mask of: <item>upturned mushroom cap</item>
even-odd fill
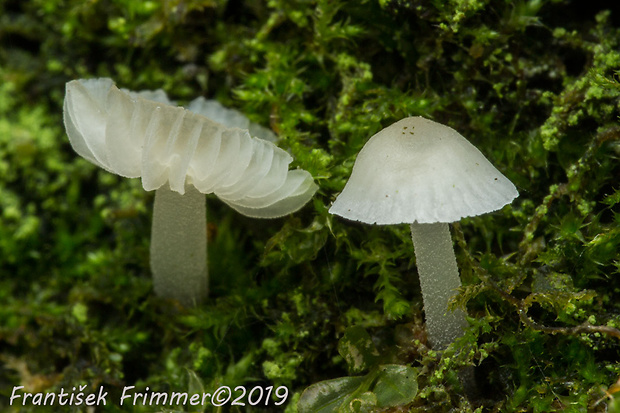
[[[408,117],[395,123],[372,136],[357,156],[351,176],[344,189],[334,202],[329,212],[348,219],[373,224],[381,224],[455,222],[464,217],[475,216],[500,209],[519,195],[515,186],[490,163],[478,149],[452,128],[421,117]]]
[[[156,190],[167,182],[173,191],[184,194],[186,184],[194,185],[201,193],[214,193],[223,201],[238,211],[251,217],[270,218],[286,215],[300,208],[311,198],[317,188],[310,174],[303,170],[288,170],[292,157],[269,141],[251,136],[249,130],[226,126],[200,114],[172,105],[163,91],[147,92],[131,92],[118,89],[110,79],[77,80],[67,83],[64,107],[64,121],[71,145],[82,157],[110,172],[126,177],[141,177],[144,190]],[[201,101],[195,101],[194,106],[199,108]]]

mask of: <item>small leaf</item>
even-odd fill
[[[88,319],[88,308],[85,304],[78,302],[73,306],[72,311],[72,315],[76,318],[79,323],[84,324]]]
[[[368,332],[362,326],[353,326],[346,329],[344,335],[340,340],[338,344],[338,352],[346,361],[350,371],[354,373],[359,373],[367,369],[374,364],[379,356],[379,354]]]
[[[376,411],[377,403],[377,398],[375,394],[371,392],[364,392],[350,401],[349,404],[349,411],[356,413],[371,413]]]
[[[613,194],[611,194],[605,197],[602,202],[607,205],[609,206],[613,206],[619,203],[620,203],[620,189],[616,189]]]
[[[408,404],[412,402],[417,394],[418,388],[417,377],[417,373],[415,369],[409,366],[399,365],[385,365],[380,368],[378,379],[373,391],[376,395],[378,407],[391,407]]]
[[[192,395],[195,394],[204,394],[205,392],[204,386],[202,380],[198,376],[195,371],[190,369],[186,369],[188,376],[188,394]],[[200,411],[204,412],[206,407],[204,405]]]
[[[297,408],[299,413],[329,413],[336,412],[350,394],[358,388],[363,382],[365,377],[362,376],[358,377],[343,377],[319,382],[312,385],[304,390],[298,402]]]

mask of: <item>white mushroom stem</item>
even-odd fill
[[[448,223],[439,223],[421,224],[415,223],[411,225],[411,230],[424,305],[428,338],[432,347],[437,350],[442,350],[463,334],[463,328],[467,325],[463,310],[448,311],[448,304],[451,297],[455,295],[461,284]]]
[[[207,295],[208,287],[207,260],[206,207],[206,197],[191,185],[186,186],[184,195],[171,190],[167,183],[156,190],[153,215],[150,252],[150,262],[154,285],[154,289],[157,295],[178,300],[184,305],[188,306],[197,304]]]

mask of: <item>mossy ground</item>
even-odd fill
[[[60,411],[56,408],[7,406],[13,386],[22,385],[32,392],[105,385],[114,398],[126,384],[163,391],[213,390],[220,386],[285,385],[291,390],[287,411],[293,412],[302,390],[317,381],[370,373],[385,363],[413,366],[417,372],[418,396],[387,411],[616,411],[620,374],[620,83],[620,10],[613,2],[553,0],[410,0],[227,0],[92,0],[0,0],[0,411]],[[64,83],[74,78],[111,76],[120,86],[135,90],[162,88],[181,104],[202,94],[239,110],[278,133],[280,146],[293,153],[295,165],[310,171],[321,188],[312,202],[294,215],[268,222],[243,218],[214,198],[208,196],[210,299],[200,308],[185,309],[152,295],[148,253],[153,194],[143,191],[139,180],[123,179],[100,170],[72,152],[61,121]],[[466,335],[441,357],[425,346],[422,306],[411,241],[406,226],[372,227],[334,218],[326,211],[348,178],[357,152],[374,132],[409,114],[425,116],[454,127],[482,151],[519,189],[520,197],[500,212],[463,220],[452,228],[464,287],[454,303],[466,307],[472,324]],[[349,371],[345,331],[369,338],[373,353]],[[473,364],[480,392],[467,400],[455,371]],[[95,411],[154,411],[149,406],[123,407],[113,402]],[[357,410],[372,409],[368,391],[349,406]],[[226,407],[222,411],[280,411],[284,408]]]

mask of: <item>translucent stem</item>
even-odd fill
[[[157,295],[178,300],[184,305],[188,306],[197,304],[206,297],[208,288],[207,257],[206,212],[206,197],[192,186],[188,184],[184,195],[172,191],[167,184],[156,190],[154,205],[150,252],[150,262],[154,285],[154,289]]]
[[[467,324],[462,310],[448,311],[448,303],[451,297],[455,295],[461,284],[448,223],[434,223],[432,224],[411,224],[411,230],[425,311],[427,332],[429,341],[433,348],[437,350],[442,350],[463,334],[463,329]]]

